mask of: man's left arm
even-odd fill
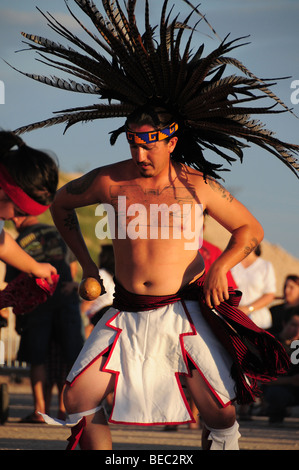
[[[207,304],[210,308],[229,298],[228,293],[227,272],[234,266],[240,262],[250,253],[251,253],[262,240],[264,234],[262,226],[244,205],[233,197],[223,186],[213,179],[208,178],[202,192],[204,201],[204,205],[210,216],[231,233],[231,236],[227,246],[219,257],[212,265],[207,274],[204,289]]]

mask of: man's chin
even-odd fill
[[[145,168],[140,168],[139,166],[139,171],[141,176],[145,178],[151,178],[153,175],[153,171],[152,167],[148,168],[149,169]]]

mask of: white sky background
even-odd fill
[[[291,94],[299,102],[299,34],[298,30],[299,0],[202,0],[200,11],[205,14],[222,39],[230,32],[231,39],[250,34],[250,44],[229,53],[240,60],[255,74],[262,78],[291,77],[278,82],[273,91],[299,116],[299,104],[291,103]],[[245,152],[243,165],[237,162],[231,167],[233,171],[223,173],[224,184],[258,219],[264,227],[266,240],[281,246],[299,259],[299,181],[293,173],[275,157],[261,149],[252,147]],[[120,136],[114,147],[109,146],[109,132],[123,125],[123,119],[111,119],[72,126],[63,136],[64,125],[58,125],[51,128],[38,130],[22,135],[28,144],[35,147],[54,151],[59,159],[61,170],[69,172],[88,171],[96,167],[123,160],[131,156],[124,135]],[[0,57],[25,72],[49,75],[63,76],[61,72],[36,61],[37,55],[32,51],[14,52],[29,47],[22,43],[21,31],[46,37],[66,45],[67,41],[59,36],[47,26],[46,21],[35,7],[50,13],[84,40],[88,40],[86,35],[71,18],[63,0],[0,0]],[[8,130],[51,117],[52,112],[71,107],[97,103],[97,95],[84,95],[64,91],[38,83],[14,71],[1,60],[0,65],[0,79],[5,83],[5,104],[0,104],[0,127]],[[287,113],[261,119],[282,140],[299,144],[299,120]],[[204,41],[208,51],[218,45],[218,39],[210,39],[204,34],[210,34],[209,30],[202,22],[193,38],[194,50]],[[163,0],[150,0],[152,23],[157,25]],[[175,13],[181,12],[180,19],[184,19],[190,10],[182,0],[170,0],[169,5],[175,5]],[[89,29],[95,32],[88,18],[75,4],[74,0],[69,0],[70,7]],[[138,0],[138,11],[143,11],[143,0]],[[294,80],[298,80],[297,90],[290,87]],[[101,0],[95,0],[96,4],[101,8]],[[141,16],[141,29],[145,22]]]

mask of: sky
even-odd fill
[[[229,33],[231,39],[249,35],[249,44],[234,51],[231,55],[237,58],[256,75],[262,78],[288,77],[283,80],[279,80],[273,90],[298,117],[286,112],[270,117],[259,117],[282,141],[299,144],[299,34],[298,30],[299,0],[202,0],[200,10],[212,25],[222,40]],[[70,107],[90,105],[97,102],[97,96],[63,91],[37,82],[13,70],[4,61],[25,72],[59,76],[63,73],[36,61],[37,55],[22,42],[21,31],[46,37],[66,45],[67,41],[49,28],[45,19],[35,7],[52,14],[68,28],[86,41],[87,36],[72,19],[63,0],[0,0],[0,127],[6,130],[12,130],[24,125],[51,117],[53,112]],[[231,171],[223,173],[223,185],[253,213],[263,226],[266,240],[280,246],[299,259],[299,180],[287,167],[274,156],[258,148],[246,149],[243,164],[237,162],[230,167]],[[23,134],[26,143],[34,147],[54,152],[58,158],[61,170],[68,172],[86,172],[96,167],[127,159],[131,156],[123,134],[112,148],[109,142],[109,132],[124,124],[121,118],[74,125],[63,135],[64,126],[60,125]],[[211,36],[211,31],[201,22],[193,38],[194,50],[204,41],[206,53],[219,45],[219,39]],[[183,20],[191,10],[182,0],[169,0],[170,4]],[[158,24],[162,0],[150,0],[152,24]],[[77,6],[73,0],[69,0],[70,7],[87,27],[95,32],[89,19]],[[143,26],[142,16],[144,0],[138,0],[137,20]],[[102,0],[95,0],[96,5],[101,9]]]

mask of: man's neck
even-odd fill
[[[144,190],[149,189],[164,189],[165,187],[172,186],[178,177],[178,170],[174,162],[170,162],[169,167],[160,173],[154,176],[144,177],[139,175],[136,179],[140,185]]]

